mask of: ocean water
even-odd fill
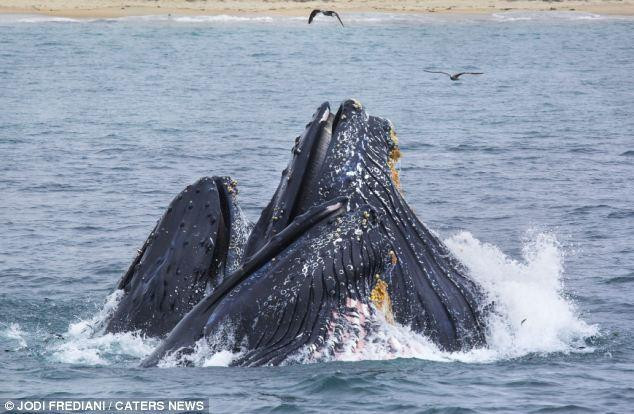
[[[209,398],[212,412],[422,412],[426,413],[557,412],[628,413],[634,408],[634,110],[634,18],[552,12],[463,16],[345,15],[346,29],[325,18],[308,27],[303,19],[259,17],[147,17],[83,21],[38,16],[0,15],[0,352],[0,398]],[[275,189],[294,140],[321,101],[337,104],[348,97],[358,97],[371,114],[387,117],[395,124],[404,156],[398,166],[407,199],[428,226],[438,232],[496,303],[486,349],[454,354],[442,352],[406,328],[383,323],[370,347],[317,364],[254,368],[226,367],[233,355],[199,352],[191,368],[164,361],[161,368],[140,369],[138,363],[159,341],[133,334],[103,335],[96,328],[115,301],[114,288],[171,198],[187,185],[204,175],[230,175],[238,180],[243,212],[254,221]],[[421,70],[485,71],[456,83]]]

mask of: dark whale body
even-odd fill
[[[107,327],[108,331],[140,330],[149,335],[166,336],[161,345],[142,363],[152,367],[168,354],[191,352],[199,340],[206,337],[210,346],[240,352],[235,365],[275,365],[286,361],[299,352],[323,356],[334,343],[343,341],[340,326],[363,311],[382,314],[389,323],[399,323],[427,336],[443,350],[458,351],[485,345],[486,302],[478,286],[440,240],[421,223],[404,200],[394,165],[400,154],[392,124],[381,118],[369,116],[356,100],[345,101],[333,115],[327,103],[320,106],[293,148],[293,156],[275,193],[252,230],[241,219],[235,198],[236,187],[229,178],[203,178],[174,200],[118,286],[125,292]]]
[[[170,204],[118,285],[124,294],[106,328],[110,332],[142,330],[148,336],[161,336],[166,334],[204,297],[207,287],[216,287],[228,271],[233,270],[242,259],[243,249],[240,233],[244,226],[236,201],[236,184],[228,177],[205,177],[185,189]]]

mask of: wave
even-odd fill
[[[528,21],[546,21],[551,20],[568,21],[591,20],[602,20],[610,18],[615,18],[615,16],[608,16],[591,13],[572,11],[538,11],[534,12],[512,11],[513,12],[493,13],[491,16],[493,20],[503,22]]]
[[[105,19],[108,21],[135,22],[135,21],[146,22],[153,22],[151,21],[162,22],[191,23],[221,23],[244,22],[263,22],[268,23],[279,19],[271,16],[259,15],[248,16],[223,14],[219,15],[176,15],[165,14],[161,15],[128,16],[122,17]]]
[[[614,277],[607,279],[606,279],[601,283],[608,284],[626,284],[633,283],[634,281],[634,274],[627,276],[620,276]]]
[[[182,16],[172,17],[172,21],[187,23],[222,22],[273,22],[275,18],[268,16],[260,16],[250,17],[230,15],[211,15],[207,16]]]
[[[0,15],[0,24],[7,23],[77,23],[85,21],[91,21],[94,19],[86,20],[63,17],[57,17],[53,16],[41,15],[33,14],[35,15],[25,14],[8,14],[6,15]]]
[[[9,15],[0,15],[0,24],[23,23],[83,23],[106,22],[164,22],[187,23],[214,23],[251,22],[262,22],[267,23],[284,20],[290,20],[286,17],[276,17],[261,15],[248,16],[228,15],[224,14],[220,15],[172,15],[168,14],[156,15],[129,16],[109,18],[75,18],[61,17],[33,14],[11,14]]]
[[[607,217],[611,219],[617,219],[630,218],[634,217],[634,210],[623,209],[619,209],[616,211],[612,211],[614,212],[609,213]]]

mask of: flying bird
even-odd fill
[[[438,73],[447,75],[452,81],[456,81],[460,79],[458,78],[463,75],[480,75],[484,73],[480,72],[463,72],[452,74],[446,72],[438,71],[434,71],[424,70],[425,72],[430,73]]]
[[[310,14],[308,21],[308,24],[311,24],[314,19],[316,15],[320,13],[326,16],[331,16],[329,17],[335,16],[339,21],[343,28],[344,27],[345,27],[337,12],[329,10],[326,10],[314,9]]]

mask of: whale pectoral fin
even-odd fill
[[[161,336],[169,332],[188,311],[203,298],[208,284],[212,286],[219,284],[222,278],[232,236],[232,218],[235,214],[235,200],[231,200],[232,181],[226,178],[209,178],[205,177],[188,187],[174,199],[152,232],[127,272],[121,280],[118,287],[125,292],[106,327],[109,332],[140,330],[148,336]]]

